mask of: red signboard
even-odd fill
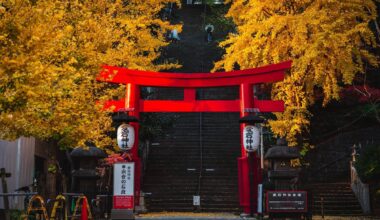
[[[308,210],[308,203],[307,192],[305,191],[268,191],[267,194],[267,211],[270,213],[306,213]]]
[[[113,205],[114,209],[133,209],[134,207],[134,196],[114,196],[113,199]]]

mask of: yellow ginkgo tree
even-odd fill
[[[95,142],[99,147],[109,145],[113,142],[106,134],[111,128],[111,122],[107,112],[101,110],[101,102],[125,91],[96,81],[102,64],[122,66],[134,69],[158,71],[167,68],[171,68],[176,65],[157,61],[160,56],[160,48],[166,46],[165,36],[167,32],[174,28],[180,31],[180,27],[174,27],[167,22],[161,20],[158,14],[165,5],[174,0],[91,0],[85,1],[71,0],[0,0],[0,139],[12,139],[22,136],[32,136],[46,140],[54,139],[62,146],[70,147],[83,145],[87,141]]]
[[[236,26],[236,31],[230,34],[227,39],[220,44],[226,51],[222,60],[216,62],[214,70],[231,70],[237,66],[242,69],[255,67],[290,60],[294,61],[291,70],[283,82],[275,84],[272,89],[272,98],[284,100],[286,109],[282,114],[276,114],[277,120],[270,122],[272,131],[279,136],[286,137],[291,145],[296,145],[298,136],[309,127],[310,114],[307,108],[315,102],[315,92],[320,90],[323,95],[323,103],[326,104],[333,99],[339,99],[340,90],[343,85],[352,83],[355,75],[365,73],[367,66],[378,66],[378,57],[370,50],[378,46],[374,35],[369,26],[377,17],[375,1],[368,0],[236,0],[228,2],[232,5],[227,14],[234,22]]]

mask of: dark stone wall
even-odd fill
[[[310,181],[311,180],[317,182],[327,182],[348,181],[350,178],[350,164],[353,144],[360,145],[364,148],[370,144],[380,144],[380,125],[376,126],[365,128],[340,133],[316,145],[315,148],[309,151],[305,158],[306,161],[309,161],[309,166],[303,169],[303,178]]]

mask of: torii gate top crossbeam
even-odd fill
[[[258,100],[253,97],[253,91],[249,89],[253,84],[257,84],[269,82],[274,82],[283,80],[285,75],[285,71],[291,68],[291,61],[285,62],[252,69],[240,70],[228,72],[208,73],[195,73],[191,74],[181,73],[171,73],[130,70],[126,68],[111,66],[104,66],[97,80],[106,82],[124,84],[128,85],[125,99],[117,100],[110,100],[103,105],[106,109],[113,106],[115,111],[122,109],[133,109],[137,112],[245,112],[249,110],[256,109],[261,112],[282,112],[284,109],[284,101],[262,100]],[[145,100],[140,98],[138,86],[171,87],[177,87],[184,88],[184,96],[183,100]],[[196,88],[218,87],[229,86],[236,86],[240,86],[240,100],[196,100]],[[241,103],[253,103],[248,105]]]
[[[239,70],[227,72],[205,73],[195,73],[191,74],[185,73],[173,73],[157,72],[134,70],[112,66],[104,66],[97,80],[114,83],[128,84],[129,83],[142,86],[169,87],[176,87],[189,88],[231,86],[239,85],[243,83],[252,84],[280,81],[284,79],[284,72],[291,67],[291,61],[251,69]]]

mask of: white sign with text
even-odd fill
[[[128,163],[118,163],[114,164],[114,208],[117,209],[133,209],[134,205],[133,201],[134,197],[134,178],[135,164],[132,162]]]

